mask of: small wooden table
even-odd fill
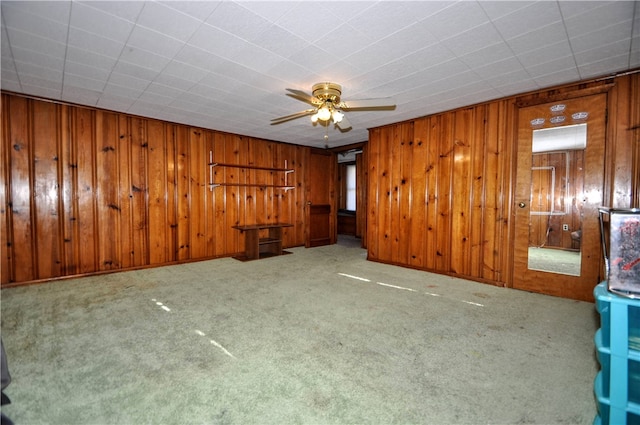
[[[240,232],[245,234],[245,254],[233,257],[239,260],[244,261],[253,260],[278,255],[289,254],[289,252],[282,250],[282,228],[287,227],[291,227],[294,225],[287,223],[271,223],[269,224],[257,224],[237,226],[232,226],[232,228],[240,230]],[[268,237],[260,237],[260,230],[268,230]]]

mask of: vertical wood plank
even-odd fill
[[[168,225],[167,234],[167,250],[168,256],[167,261],[176,261],[180,258],[178,255],[180,251],[179,242],[179,212],[178,207],[179,203],[178,180],[178,163],[177,132],[178,126],[171,124],[165,124],[166,138],[166,184],[167,190],[166,194],[167,208],[167,221]]]
[[[426,171],[427,175],[426,208],[426,220],[427,226],[426,230],[425,251],[425,265],[427,269],[433,270],[437,270],[437,258],[443,254],[438,252],[438,237],[440,232],[438,228],[439,180],[439,171],[440,167],[439,154],[439,141],[442,129],[442,116],[436,116],[427,119],[426,128],[427,134],[424,136],[427,144],[427,160]],[[441,232],[445,232],[447,230],[442,228]]]
[[[485,162],[488,155],[486,149],[486,106],[481,106],[474,109],[472,120],[470,148],[471,167],[470,208],[470,214],[469,221],[470,225],[469,234],[469,268],[468,275],[478,277],[482,276],[482,269],[485,240],[484,229],[485,205],[485,199],[486,195],[484,190],[486,182],[485,167]]]
[[[132,228],[132,248],[133,252],[132,257],[133,266],[141,266],[149,264],[148,219],[148,188],[147,175],[148,136],[147,132],[148,120],[132,117],[130,124],[131,139],[130,156],[130,185]]]
[[[82,108],[74,108],[72,115],[72,131],[74,139],[75,161],[74,166],[76,170],[77,180],[74,192],[75,201],[73,207],[74,214],[71,218],[77,227],[77,238],[75,245],[78,251],[78,273],[88,273],[100,270],[99,263],[98,244],[100,240],[98,229],[97,191],[97,152],[95,140],[96,136],[96,116],[94,111]]]
[[[61,212],[62,241],[63,243],[61,276],[77,274],[79,269],[79,260],[81,245],[78,235],[78,227],[75,219],[76,211],[75,199],[77,191],[77,162],[75,138],[72,131],[72,108],[62,104],[60,108],[59,122],[60,130],[60,174],[61,178],[60,189],[60,203],[59,208]]]
[[[61,245],[62,235],[62,229],[60,221],[61,212],[59,208],[60,187],[59,166],[60,153],[58,150],[60,142],[58,132],[59,106],[53,103],[33,102],[33,121],[34,183],[33,190],[34,218],[37,224],[35,228],[36,232],[37,247],[36,251],[37,261],[38,278],[42,279],[60,276],[62,271]]]
[[[132,173],[131,164],[132,148],[131,150],[132,140],[130,125],[131,119],[125,115],[117,114],[118,126],[118,131],[116,147],[118,178],[117,188],[118,187],[117,199],[119,223],[119,243],[117,247],[112,248],[119,251],[120,267],[127,268],[134,266],[134,255],[133,238],[132,185],[131,181]]]
[[[428,128],[427,119],[422,118],[414,121],[414,132],[411,149],[411,156],[412,158],[410,176],[411,182],[411,205],[410,214],[412,223],[409,235],[410,239],[410,249],[409,264],[414,267],[422,268],[426,266],[425,259],[425,253],[427,225],[426,219],[427,191],[427,171],[428,161],[427,136]]]
[[[121,243],[120,208],[118,161],[118,115],[111,113],[100,111],[96,114],[96,163],[95,167],[97,211],[97,226],[99,270],[119,269],[121,265],[120,249]]]
[[[449,272],[451,269],[451,253],[450,253],[452,233],[451,232],[451,197],[453,192],[452,183],[453,177],[452,173],[453,165],[454,140],[453,139],[452,128],[454,124],[454,118],[450,113],[440,116],[441,120],[440,136],[438,146],[439,151],[438,158],[438,183],[437,196],[438,202],[436,224],[437,229],[436,250],[436,270],[443,272]]]
[[[190,191],[190,258],[193,259],[206,257],[207,248],[206,243],[206,210],[205,205],[206,196],[205,191],[206,189],[205,176],[208,170],[207,164],[208,160],[204,152],[205,144],[205,137],[203,130],[191,128],[189,132],[189,158],[188,156],[190,175],[189,179]]]
[[[190,245],[191,241],[190,216],[191,210],[190,177],[190,163],[189,158],[190,154],[189,131],[189,127],[176,126],[175,131],[176,155],[176,188],[177,194],[176,198],[177,218],[177,260],[186,260],[191,258]]]
[[[168,217],[169,190],[168,179],[168,158],[172,157],[167,148],[166,128],[161,121],[149,120],[147,127],[147,142],[148,164],[147,172],[148,180],[148,224],[147,228],[148,238],[148,264],[160,264],[170,261],[172,248],[170,235],[171,229]]]

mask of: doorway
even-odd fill
[[[593,300],[592,292],[601,277],[601,256],[598,208],[603,201],[606,110],[606,93],[521,108],[518,114],[518,143],[515,209],[515,229],[513,288],[582,300]]]
[[[357,243],[365,249],[366,245],[364,237],[366,233],[366,169],[364,148],[363,144],[340,149],[336,152],[338,171],[338,175],[336,192],[338,196],[337,222],[338,226],[337,233],[343,240],[348,239],[350,245]]]

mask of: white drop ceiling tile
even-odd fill
[[[133,30],[127,42],[128,46],[136,47],[161,56],[169,58],[173,58],[185,44],[184,42],[178,40],[164,35],[160,33],[137,25]]]
[[[263,48],[246,42],[243,46],[236,50],[229,52],[228,59],[231,61],[243,66],[256,72],[264,72],[274,66],[282,60],[281,56]]]
[[[630,47],[630,40],[623,40],[621,41],[615,42],[588,50],[583,51],[575,54],[575,60],[579,67],[580,66],[586,64],[602,61],[612,58],[627,55],[628,58]]]
[[[588,12],[593,9],[600,8],[610,1],[560,1],[559,5],[565,20]]]
[[[544,1],[538,1],[524,8],[516,10],[512,13],[492,21],[502,36],[506,39],[511,39],[535,29],[555,23],[562,22],[562,17],[558,6],[556,2]]]
[[[8,75],[3,69],[2,74],[2,83],[1,85],[3,90],[6,90],[16,92],[22,92],[22,87],[15,72]]]
[[[475,27],[471,30],[463,32],[459,34],[442,41],[443,44],[449,48],[452,52],[458,56],[463,56],[467,54],[472,53],[487,46],[495,45],[503,42],[501,35],[497,32],[495,28],[491,23],[488,22]]]
[[[114,82],[113,78],[125,78],[128,80],[131,78],[130,82],[134,88],[144,88],[158,75],[158,71],[121,61],[119,61],[114,68],[109,80]],[[116,80],[116,84],[127,85]]]
[[[501,86],[506,85],[511,86],[523,83],[530,80],[530,76],[524,68],[521,68],[516,70],[509,73],[503,73],[499,75],[492,76],[485,79],[486,83],[492,87],[499,89]]]
[[[295,6],[282,16],[276,20],[276,24],[284,29],[309,42],[313,42],[322,36],[323,32],[331,32],[343,24],[344,20],[331,12],[332,7],[331,3],[319,2],[303,2],[295,3]],[[309,20],[316,16],[323,16],[321,25],[310,25]]]
[[[185,45],[173,58],[174,60],[179,61],[204,70],[209,70],[220,65],[225,62],[225,59],[221,57],[191,45]]]
[[[288,59],[300,66],[313,70],[322,69],[328,64],[332,64],[339,60],[337,57],[325,50],[319,48],[313,45],[312,45],[288,57]]]
[[[117,58],[106,56],[69,45],[67,49],[66,59],[67,63],[72,62],[72,63],[81,64],[100,69],[106,72],[110,72],[117,62]]]
[[[428,27],[422,23],[415,23],[379,41],[374,45],[382,52],[388,51],[391,52],[389,56],[390,60],[422,50],[426,47],[436,44],[438,41],[434,35],[430,32]]]
[[[359,51],[369,45],[373,42],[373,38],[367,35],[348,24],[344,24],[333,31],[326,33],[314,43],[321,48],[331,52],[337,56],[342,58],[353,54]],[[345,34],[348,34],[348,42],[345,42]]]
[[[441,40],[452,37],[477,26],[487,23],[489,19],[484,11],[477,2],[465,1],[453,3],[448,7],[422,21],[437,38]]]
[[[158,2],[146,2],[136,22],[137,25],[148,28],[169,37],[183,41],[187,41],[193,33],[200,25],[202,21],[185,14],[176,11]]]
[[[574,58],[571,56],[565,56],[567,57],[558,58],[554,60],[526,67],[527,72],[529,73],[531,77],[537,80],[536,77],[541,76],[548,75],[558,71],[563,72],[568,69],[571,69],[575,71],[576,64]]]
[[[566,39],[566,32],[564,26],[561,22],[556,22],[549,25],[537,28],[529,32],[524,33],[513,38],[507,40],[507,43],[514,52],[522,53],[533,50],[543,48],[545,45],[554,44]]]
[[[172,60],[166,66],[162,71],[163,74],[170,75],[181,78],[188,81],[197,82],[206,76],[208,72],[204,69],[197,67],[191,65],[180,61]]]
[[[135,25],[131,22],[106,13],[98,9],[91,7],[89,3],[72,3],[70,23],[71,27],[95,34],[120,42],[125,42]]]
[[[71,61],[67,61],[64,67],[65,75],[72,74],[80,77],[89,78],[93,80],[102,81],[103,83],[107,81],[112,70],[111,68],[106,68],[91,66],[84,63],[79,63]]]
[[[171,59],[167,57],[158,55],[143,49],[137,48],[127,45],[120,56],[119,63],[125,63],[137,66],[137,64],[143,64],[144,68],[155,71],[156,73],[162,71],[169,63]]]
[[[207,24],[233,34],[240,38],[247,40],[251,40],[256,38],[261,33],[271,26],[271,22],[234,2],[228,1],[223,1],[210,15],[206,21]]]
[[[26,32],[8,27],[7,29],[8,37],[12,47],[22,48],[28,50],[41,53],[46,55],[50,55],[64,57],[66,48],[65,44],[57,42]]]
[[[571,46],[567,40],[562,40],[556,43],[547,44],[537,49],[532,50],[516,55],[524,67],[528,67],[552,61],[561,58],[571,56],[572,52]]]
[[[58,22],[67,24],[69,20],[69,13],[71,5],[71,2],[56,1],[26,1],[22,0],[18,1],[9,1],[3,0],[0,4],[2,11],[2,15],[5,15],[5,11],[10,8],[32,14],[40,17]]]
[[[169,7],[180,11],[185,14],[193,17],[201,21],[204,21],[218,8],[229,1],[220,1],[208,0],[206,1],[162,1],[163,4]]]
[[[584,13],[578,14],[565,20],[566,29],[569,37],[576,37],[592,31],[598,28],[619,24],[628,20],[633,16],[635,6],[634,2],[624,1],[615,1],[611,2],[603,3],[600,7],[587,9]]]
[[[628,39],[629,45],[631,40],[629,38],[631,33],[632,23],[632,19],[625,22],[605,27],[600,27],[594,28],[594,31],[570,39],[572,50],[577,53],[597,48],[601,48],[611,43]]]
[[[490,0],[483,0],[478,2],[480,6],[491,20],[494,20],[513,13],[520,9],[527,7],[533,4],[533,1],[506,1],[500,0],[496,1]]]
[[[185,80],[181,78],[166,74],[162,73],[157,75],[153,82],[162,85],[173,88],[174,90],[183,91],[189,90],[194,84],[193,82]]]
[[[2,8],[2,16],[8,27],[12,28],[16,28],[29,33],[61,43],[65,43],[67,37],[68,27],[67,23],[63,23],[44,18],[27,12],[24,8],[3,7]]]
[[[149,85],[149,81],[146,79],[138,78],[130,74],[125,74],[114,71],[111,75],[105,91],[118,90],[122,89],[126,92],[128,89],[129,93],[120,95],[128,97],[138,98],[140,94]],[[127,69],[123,70],[130,72],[134,72],[137,70]],[[118,65],[115,68],[126,68]]]
[[[106,13],[120,18],[133,23],[136,22],[141,11],[144,6],[145,1],[118,1],[108,0],[104,1],[100,0],[90,0],[88,1],[74,1],[69,3],[73,4],[80,3],[102,11]]]
[[[522,65],[518,59],[514,57],[511,57],[504,60],[491,63],[481,67],[476,67],[472,68],[480,77],[484,79],[488,79],[498,75],[503,75],[508,74],[519,71],[524,69]]]
[[[64,61],[62,57],[48,55],[41,52],[36,52],[18,47],[14,46],[11,50],[13,54],[13,59],[22,63],[31,64],[46,69],[56,70],[61,72],[64,67]]]
[[[164,106],[169,105],[173,101],[173,97],[165,96],[154,93],[148,91],[144,91],[136,101],[133,105],[140,104],[149,104]]]
[[[287,57],[309,46],[309,42],[276,25],[271,25],[262,32],[256,37],[249,41],[267,50],[277,54],[283,57]]]
[[[104,88],[106,84],[106,80],[97,80],[74,74],[69,72],[65,72],[64,77],[64,87],[63,92],[67,90],[67,88],[72,87],[93,91],[100,93]]]
[[[62,92],[61,88],[57,87],[45,87],[38,84],[38,81],[33,81],[30,79],[26,79],[26,81],[22,82],[21,85],[22,92],[29,95],[40,97],[47,99],[61,99]]]
[[[62,84],[62,75],[63,77],[62,69],[50,69],[39,65],[35,65],[32,63],[28,63],[22,62],[18,60],[14,60],[17,72],[21,75],[27,75],[33,77],[39,78],[44,80],[48,80]]]
[[[144,94],[153,94],[165,97],[171,98],[175,98],[183,94],[185,90],[180,90],[170,86],[158,83],[157,81],[154,81],[146,88]]]
[[[292,1],[270,2],[258,0],[256,1],[246,1],[243,0],[234,2],[247,9],[258,15],[270,22],[276,22],[279,18],[283,16],[298,3]]]
[[[534,81],[541,87],[548,87],[562,84],[570,82],[579,80],[580,76],[575,67],[558,71],[556,70],[548,74],[533,77]]]
[[[149,118],[157,118],[159,114],[161,114],[162,105],[141,101],[139,100],[134,103],[127,109],[127,113],[135,115],[142,116]]]
[[[217,28],[205,24],[200,26],[189,41],[188,45],[201,49],[219,56],[225,58],[233,51],[241,48],[245,45],[245,41]]]
[[[99,35],[91,33],[75,28],[70,28],[69,34],[68,45],[84,51],[111,58],[118,58],[124,48],[125,44],[117,41],[104,38]],[[80,61],[77,57],[75,60]],[[75,52],[78,54],[82,52]]]
[[[353,65],[345,61],[340,61],[333,63],[329,63],[324,66],[316,68],[316,70],[322,81],[333,81],[334,79],[338,82],[346,82],[348,81],[362,72]]]
[[[530,92],[542,88],[533,81],[529,79],[526,80],[510,83],[507,82],[498,84],[496,87],[496,91],[500,93],[503,96],[511,96],[524,93]]]
[[[459,57],[463,61],[471,68],[479,67],[491,63],[513,57],[513,52],[504,41],[481,48],[467,54]]]
[[[206,77],[201,80],[202,83],[206,83],[212,86],[220,85],[225,86],[231,86],[248,81],[256,77],[260,74],[255,71],[240,64],[228,62],[210,70],[212,71]]]
[[[47,90],[60,93],[62,86],[61,75],[57,76],[52,76],[52,78],[42,78],[36,75],[33,75],[20,73],[20,81],[23,87],[27,87],[29,86]],[[19,73],[20,71],[20,65],[16,64]]]
[[[628,54],[611,57],[600,61],[582,65],[579,68],[581,78],[593,78],[611,74],[629,69],[629,58]],[[636,66],[640,65],[640,61],[635,64],[631,64],[632,66]]]
[[[96,105],[97,107],[109,110],[116,111],[126,111],[134,102],[136,100],[129,97],[120,96],[109,92],[104,92],[100,97]]]
[[[410,8],[405,7],[405,2],[380,1],[348,20],[349,24],[363,33],[375,39],[381,39],[395,32],[416,22],[417,18],[412,15]]]

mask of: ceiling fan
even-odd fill
[[[296,99],[300,100],[313,106],[312,108],[293,114],[272,119],[271,125],[281,124],[288,121],[306,116],[311,115],[311,120],[315,125],[319,120],[322,124],[326,125],[332,122],[342,131],[350,130],[351,124],[343,112],[354,110],[393,110],[396,106],[392,98],[386,98],[368,99],[345,101],[341,101],[342,88],[339,84],[328,82],[314,84],[312,87],[312,95],[300,90],[287,88],[287,95]]]

